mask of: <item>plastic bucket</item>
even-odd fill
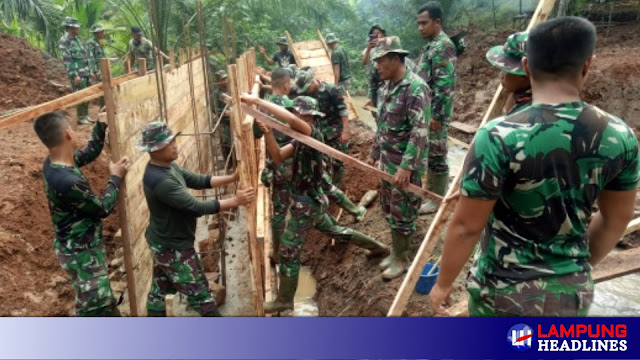
[[[415,289],[418,293],[425,294],[429,294],[432,288],[435,284],[439,270],[439,266],[429,275],[427,275],[431,270],[434,265],[433,263],[427,263],[423,270],[423,271],[416,285]]]

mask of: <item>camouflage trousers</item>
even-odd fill
[[[329,174],[332,180],[333,185],[340,186],[344,171],[344,165],[342,162],[325,155],[324,160],[327,165]],[[347,153],[349,145],[341,142],[340,136],[333,139],[325,141],[326,145],[331,146],[331,147],[344,153]]]
[[[412,235],[416,230],[416,226],[415,221],[419,215],[419,211],[422,201],[421,197],[410,192],[405,191],[386,181],[381,181],[381,192],[380,201],[383,211],[392,230],[403,235]],[[398,166],[386,158],[385,154],[382,154],[380,164],[380,169],[392,175],[396,173]],[[410,178],[411,183],[421,188],[423,171],[412,171]]]
[[[447,158],[448,152],[448,148],[447,144],[448,140],[448,133],[449,125],[442,123],[442,128],[438,131],[429,131],[429,144],[428,167],[434,174],[443,175],[449,173],[449,167]]]
[[[292,195],[292,199],[286,221],[286,228],[281,240],[280,255],[280,271],[284,276],[294,278],[298,277],[300,268],[300,255],[307,235],[312,227],[338,241],[346,242],[350,241],[352,236],[356,231],[339,225],[336,220],[327,213],[328,206],[325,198],[325,204],[321,204],[309,197]]]
[[[58,260],[62,267],[70,277],[71,283],[76,295],[75,300],[75,308],[76,316],[102,316],[115,308],[116,302],[109,282],[107,261],[106,257],[104,243],[96,248],[82,251],[71,254],[65,253],[55,249]]]
[[[345,94],[350,90],[351,86],[351,78],[340,81],[338,84],[338,88],[343,95],[347,95]]]
[[[220,133],[221,145],[223,153],[225,160],[230,156],[233,139],[231,131],[230,119],[224,116],[221,121],[220,128]]]
[[[290,203],[290,191],[289,184],[287,183],[274,182],[271,191],[271,195],[273,207],[272,224],[272,230],[282,232],[284,231],[286,223],[286,218]]]
[[[524,282],[498,289],[481,286],[471,277],[468,283],[468,290],[470,294],[468,308],[470,316],[488,317],[567,317],[586,316],[593,301],[594,291],[594,284],[591,278],[591,273],[583,272],[560,276],[553,276]]]
[[[332,180],[329,175],[325,172],[323,175],[323,190],[330,202],[340,204],[347,200],[347,197],[342,190],[341,190],[336,186],[332,183]]]
[[[84,116],[88,116],[89,114],[89,104],[90,103],[86,102],[80,104],[76,106],[77,118],[79,119]],[[90,82],[88,78],[81,78],[82,80],[80,85],[76,85],[73,78],[70,79],[72,89],[74,92],[87,88],[90,84]]]
[[[154,244],[149,244],[153,257],[153,266],[152,285],[148,296],[147,307],[148,311],[161,312],[166,312],[165,296],[179,292],[187,296],[187,300],[190,306],[200,314],[204,315],[213,312],[216,308],[216,304],[211,292],[202,263],[194,248],[184,249],[166,249]]]

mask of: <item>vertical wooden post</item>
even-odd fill
[[[129,220],[128,211],[126,204],[126,183],[123,178],[119,190],[118,207],[124,254],[124,261],[126,272],[126,277],[129,299],[131,316],[137,316],[140,310],[137,308],[136,289],[132,257],[132,250],[130,240]],[[118,127],[115,119],[116,109],[116,105],[112,90],[112,78],[111,65],[109,59],[104,58],[100,60],[101,66],[102,83],[106,108],[108,127],[109,125],[109,139],[111,146],[111,157],[114,162],[119,160],[121,156]]]
[[[183,65],[184,57],[184,49],[180,48],[178,50],[178,62],[177,66],[180,67]]]
[[[129,58],[127,58],[124,63],[124,73],[127,74],[131,73],[132,69],[131,68],[131,64],[129,60]]]
[[[171,69],[172,70],[176,68],[175,57],[175,52],[173,48],[169,50],[170,63]]]
[[[233,99],[232,118],[231,122],[234,135],[234,145],[235,145],[239,174],[240,187],[245,188],[253,187],[253,180],[251,166],[253,164],[251,151],[254,143],[252,131],[244,131],[243,119],[244,119],[240,104],[241,79],[238,72],[244,72],[245,68],[244,59],[240,58],[237,65],[228,65],[228,77],[230,92]],[[256,214],[256,201],[246,206],[247,217],[247,221],[249,229],[249,241],[248,243],[250,251],[254,284],[253,291],[255,311],[257,316],[264,316],[264,311],[263,306],[264,298],[261,261],[258,257],[259,252],[257,243]],[[245,134],[249,134],[250,138],[246,137]],[[247,75],[243,74],[242,78]]]
[[[613,11],[613,0],[609,0],[609,15],[607,29],[606,33],[606,37],[608,37],[611,26],[612,15]]]
[[[146,75],[147,71],[146,59],[144,58],[139,58],[138,61],[138,73],[141,77],[142,76]]]

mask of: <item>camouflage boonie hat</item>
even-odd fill
[[[216,80],[220,81],[228,77],[227,72],[223,70],[220,70],[215,73]]]
[[[401,40],[396,36],[389,36],[391,37],[386,37],[378,40],[378,44],[376,48],[376,52],[371,56],[372,60],[376,60],[390,53],[409,54],[409,51],[402,49]]]
[[[326,37],[325,41],[327,44],[331,44],[336,43],[340,40],[339,39],[334,33],[329,33]]]
[[[180,133],[175,134],[169,129],[167,124],[161,121],[156,121],[149,123],[143,127],[141,137],[137,139],[136,146],[138,150],[148,152],[153,152],[161,150],[171,143]]]
[[[494,66],[505,72],[516,75],[525,76],[526,74],[521,61],[524,56],[526,56],[526,44],[528,37],[528,32],[519,32],[509,36],[504,45],[492,47],[486,54],[486,57],[489,63]]]
[[[80,28],[81,26],[81,25],[78,20],[74,17],[65,17],[63,24],[63,26],[67,27]]]
[[[299,96],[294,99],[291,107],[298,113],[302,115],[311,115],[323,117],[326,115],[323,113],[318,111],[318,101],[312,97],[306,96]]]
[[[285,69],[289,72],[290,78],[295,79],[296,75],[298,71],[298,66],[295,64],[289,64]]]
[[[369,35],[371,35],[375,29],[377,29],[385,33],[386,33],[386,30],[382,28],[380,24],[376,23],[371,27],[369,31]]]
[[[94,33],[101,32],[105,31],[104,30],[104,28],[99,24],[93,24],[90,30],[90,32]]]
[[[301,70],[296,74],[296,78],[295,83],[298,88],[298,93],[301,94],[305,93],[307,89],[311,86],[315,78],[315,75],[312,69],[306,70]]]
[[[278,38],[278,39],[276,43],[279,45],[284,45],[288,46],[288,42],[286,38],[287,37],[282,37]]]

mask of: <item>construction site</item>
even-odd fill
[[[64,111],[68,118],[75,118],[75,105],[90,100],[89,116],[108,122],[108,141],[98,160],[82,169],[95,193],[103,193],[109,173],[108,161],[128,155],[132,163],[115,213],[103,220],[111,285],[123,316],[145,316],[147,296],[151,284],[152,258],[144,235],[150,216],[144,196],[142,178],[149,157],[134,147],[143,125],[154,119],[162,119],[175,131],[184,133],[178,139],[180,165],[197,173],[223,175],[226,163],[217,134],[219,121],[212,111],[212,71],[207,63],[207,40],[169,54],[170,62],[158,58],[157,71],[127,69],[123,76],[113,77],[109,59],[101,60],[102,83],[72,93],[62,62],[29,45],[25,40],[0,32],[0,102],[0,221],[0,316],[73,316],[75,294],[51,247],[54,234],[42,180],[42,164],[47,152],[33,131],[33,119],[52,111]],[[269,262],[271,207],[270,191],[259,180],[267,155],[264,139],[255,140],[252,130],[253,121],[262,115],[254,108],[233,105],[231,121],[234,137],[235,155],[232,160],[239,171],[239,182],[222,189],[192,191],[197,198],[229,198],[237,186],[256,188],[256,201],[247,207],[199,218],[196,245],[221,313],[225,316],[264,316],[263,302],[273,300],[277,293],[277,269]],[[370,317],[375,316],[432,316],[428,296],[414,290],[425,264],[438,261],[447,224],[456,202],[441,204],[437,214],[419,216],[409,252],[411,265],[405,276],[384,282],[373,262],[357,247],[331,239],[312,229],[302,251],[302,273],[292,316]],[[516,29],[496,30],[471,26],[465,40],[470,46],[458,60],[454,116],[449,135],[450,194],[456,191],[466,152],[478,128],[501,113],[506,100],[498,72],[485,60],[485,51],[508,38]],[[614,25],[598,27],[596,57],[582,94],[583,100],[623,119],[640,134],[640,22],[620,16]],[[636,215],[615,250],[592,271],[597,291],[590,316],[640,315],[640,199],[636,200]],[[341,158],[346,167],[341,189],[357,204],[368,193],[377,192],[385,175],[365,164],[376,132],[374,116],[363,106],[367,98],[347,95],[351,136],[348,157]],[[298,65],[311,67],[320,81],[335,82],[330,52],[319,29],[315,40],[299,41],[284,32]],[[238,105],[242,93],[260,94],[259,75],[266,71],[257,65],[257,49],[252,48],[228,62],[230,95]],[[359,223],[333,205],[329,212],[341,222],[386,244],[391,244],[390,230],[378,200],[370,201],[365,218]],[[471,258],[456,281],[451,300],[451,315],[466,316],[466,275],[472,263]],[[179,294],[167,297],[167,316],[198,316]],[[545,21],[552,13],[556,1],[540,0],[528,26]],[[91,137],[91,127],[72,125],[82,145]],[[104,95],[106,106],[102,112],[96,100]],[[193,15],[205,26],[201,11]],[[317,149],[334,155],[325,146]]]

